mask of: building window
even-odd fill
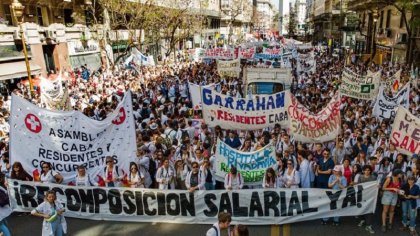
[[[71,9],[64,9],[64,23],[65,25],[69,25],[73,24],[73,17],[72,19],[73,10]]]
[[[44,25],[43,22],[42,11],[41,7],[37,7],[37,17],[38,25],[42,26]]]
[[[379,27],[380,29],[383,28],[383,19],[384,11],[381,11],[380,16],[380,20],[379,25],[380,23]]]
[[[391,12],[390,8],[387,12],[386,24],[386,28],[390,28],[391,13]]]
[[[7,21],[8,26],[9,25],[12,25],[13,24],[11,11],[10,7],[11,6],[7,4],[3,4],[3,9],[5,17],[5,19],[3,20]]]

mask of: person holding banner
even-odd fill
[[[293,160],[289,159],[287,159],[287,163],[286,161],[287,166],[285,171],[282,177],[285,189],[286,188],[299,188],[300,180],[300,176],[299,171],[298,171],[295,169]]]
[[[19,162],[14,162],[12,166],[11,179],[15,179],[25,181],[32,181],[33,179],[33,177],[24,170],[22,164]]]
[[[201,167],[200,168],[205,178],[205,189],[208,190],[214,190],[216,182],[215,181],[215,173],[212,167],[212,164],[208,158],[205,158]]]
[[[134,162],[130,162],[130,171],[127,177],[128,183],[129,184],[131,188],[145,188],[144,183],[144,175],[140,172],[136,163]]]
[[[40,182],[45,183],[54,183],[61,184],[63,181],[63,176],[62,176],[57,172],[53,170],[52,169],[51,163],[47,162],[41,162],[42,169],[40,177]]]
[[[300,180],[300,184],[301,188],[311,188],[310,167],[311,169],[310,164],[306,156],[306,152],[302,150],[299,150],[297,153],[299,165]]]
[[[187,174],[188,174],[188,165],[182,160],[177,160],[174,165],[175,171],[174,170],[175,180],[175,189],[184,190],[186,190],[185,182]]]
[[[56,192],[49,190],[51,191],[47,191],[44,200],[44,202],[39,205],[33,210],[32,210],[31,214],[35,216],[41,217],[44,219],[42,229],[42,236],[61,236],[67,232],[67,224],[63,215],[65,209],[61,203],[56,200]]]
[[[235,190],[242,189],[243,187],[244,181],[240,173],[238,173],[237,169],[235,166],[231,166],[230,173],[228,173],[225,177],[224,185],[226,190]]]
[[[75,181],[71,181],[72,184],[73,182],[75,186],[98,186],[98,183],[94,181],[92,181],[89,175],[90,174],[86,174],[86,170],[85,166],[81,165],[77,168],[78,171],[74,180]]]
[[[274,169],[271,167],[267,168],[267,169],[263,178],[263,182],[262,187],[265,188],[276,188],[278,187],[277,183],[278,183]]]
[[[156,182],[157,182],[159,186],[157,187],[161,190],[168,189],[174,189],[174,184],[172,180],[173,180],[174,174],[172,168],[170,168],[168,159],[164,159],[161,167],[159,167],[156,173]]]
[[[106,165],[104,168],[102,177],[106,185],[106,187],[117,187],[118,184],[120,180],[120,176],[118,168],[118,166],[114,165],[114,158],[110,156],[107,156],[106,159]]]
[[[186,187],[189,192],[193,192],[197,190],[205,190],[205,181],[206,179],[204,175],[197,162],[193,162],[192,165],[192,170],[188,172],[185,182]]]
[[[335,165],[333,171],[333,175],[330,176],[328,182],[328,187],[334,190],[341,190],[347,187],[347,181],[345,177],[343,176],[342,175],[342,166],[340,165]],[[333,217],[333,224],[334,226],[338,226],[339,224],[339,217]],[[327,224],[328,218],[325,218],[321,220],[323,225]]]

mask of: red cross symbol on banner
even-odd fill
[[[28,114],[25,118],[25,124],[28,130],[29,130],[34,133],[39,133],[42,129],[42,125],[38,117],[33,114]]]
[[[116,117],[112,122],[113,124],[118,125],[122,124],[125,120],[126,119],[126,115],[124,107],[121,107],[119,111],[117,116]]]

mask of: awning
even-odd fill
[[[0,63],[0,80],[5,80],[24,77],[27,77],[27,70],[25,61],[18,61],[16,62],[12,62]],[[31,75],[33,75],[41,73],[41,67],[35,64],[31,61],[29,61],[31,71]]]

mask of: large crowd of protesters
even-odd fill
[[[370,233],[374,234],[373,221],[380,221],[381,231],[385,232],[397,225],[412,235],[417,235],[415,228],[417,209],[420,205],[420,163],[417,155],[402,155],[390,142],[392,120],[380,120],[371,114],[374,102],[343,97],[341,106],[342,130],[335,140],[324,143],[302,143],[295,141],[287,128],[279,125],[256,131],[224,130],[219,127],[209,127],[203,121],[199,127],[193,125],[193,119],[201,119],[201,111],[193,109],[188,82],[203,85],[215,83],[218,91],[231,96],[244,97],[242,77],[236,78],[221,78],[218,74],[215,62],[194,62],[181,55],[174,64],[149,67],[119,64],[110,69],[91,72],[84,70],[65,73],[72,108],[95,120],[103,120],[113,111],[128,89],[132,90],[133,110],[136,124],[137,160],[127,165],[128,175],[125,180],[116,167],[112,157],[107,157],[102,178],[106,187],[121,186],[123,181],[131,188],[178,189],[193,192],[199,190],[261,188],[320,188],[341,189],[364,182],[376,181],[380,187],[381,219],[376,219],[372,213],[359,218],[358,225]],[[316,73],[298,73],[293,69],[294,83],[291,89],[299,101],[313,112],[318,112],[327,104],[338,88],[344,66],[359,74],[381,70],[384,79],[402,68],[401,84],[412,82],[409,111],[416,116],[420,116],[420,97],[416,79],[410,80],[411,66],[395,64],[379,65],[358,61],[352,56],[349,64],[344,57],[339,60],[331,56],[331,52],[315,48]],[[275,146],[277,163],[267,169],[261,185],[247,185],[234,165],[223,181],[217,181],[215,177],[215,148],[218,138],[234,149],[246,152],[258,150],[271,143]],[[1,187],[6,188],[3,175],[13,179],[33,181],[33,177],[25,171],[19,162],[9,163],[8,145],[10,97],[0,97],[0,153]],[[98,179],[88,175],[84,166],[79,166],[77,178],[68,182],[47,162],[42,163],[40,181],[46,183],[72,183],[78,186],[89,186],[100,185]],[[33,215],[43,217],[51,213],[51,204],[42,204],[33,211]],[[40,96],[29,97],[23,86],[12,91],[41,106]],[[55,203],[55,192],[48,192],[46,202]],[[51,232],[61,236],[59,225],[52,224]],[[341,224],[338,216],[331,219],[333,226]],[[397,209],[402,212],[398,218],[393,218]],[[322,225],[328,224],[330,219],[321,219]],[[221,215],[222,221],[227,222],[230,217]],[[61,213],[62,208],[52,209]],[[252,65],[243,62],[242,67]],[[206,235],[216,235],[211,232]]]

